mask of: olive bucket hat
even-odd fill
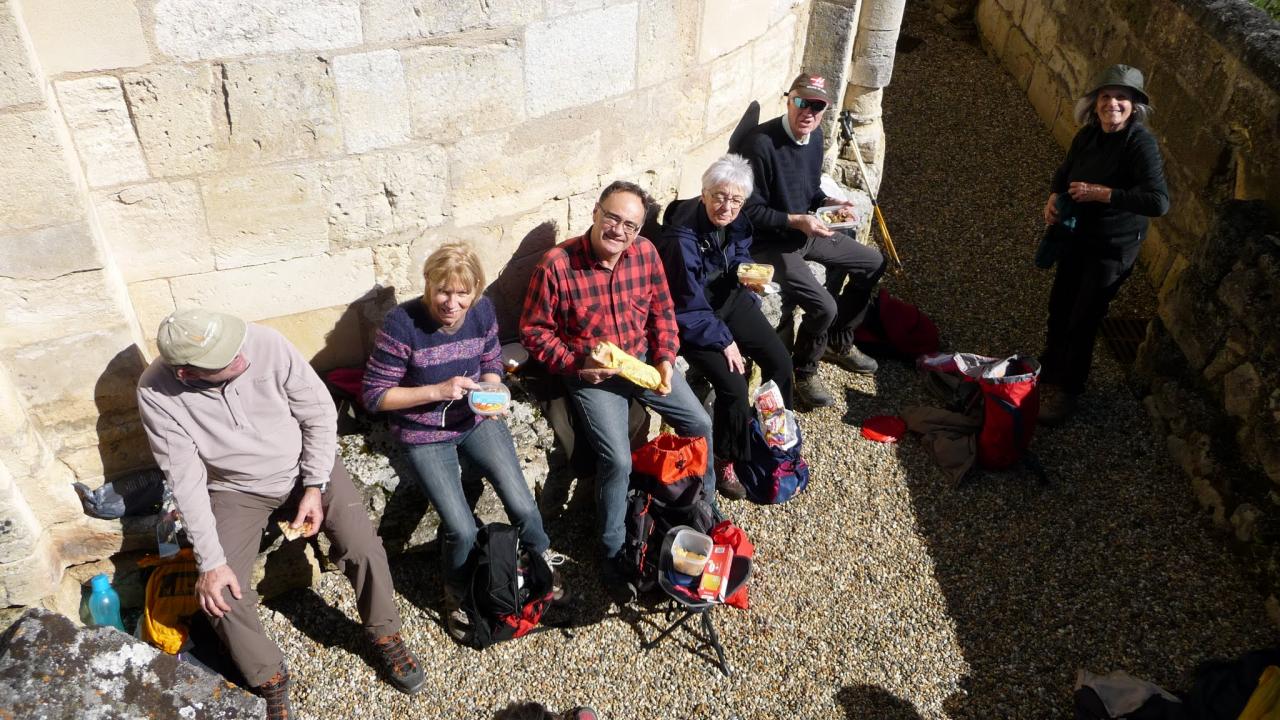
[[[1141,71],[1136,68],[1122,64],[1115,64],[1102,71],[1097,77],[1091,88],[1086,95],[1090,95],[1107,86],[1118,86],[1127,88],[1134,92],[1136,100],[1143,104],[1149,104],[1149,98],[1144,90],[1144,77]]]

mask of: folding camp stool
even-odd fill
[[[655,647],[694,616],[700,616],[706,646],[714,650],[718,659],[717,666],[725,676],[732,676],[732,670],[728,663],[710,612],[723,602],[695,599],[683,594],[669,581],[668,572],[673,567],[672,546],[677,533],[681,530],[697,531],[686,526],[676,526],[669,530],[661,545],[658,572],[658,584],[668,598],[669,606],[663,610],[669,617],[672,612],[680,612],[681,616],[664,629],[652,640],[642,643],[641,648],[647,651]],[[752,558],[735,556],[732,561],[726,587],[725,597],[731,596],[747,583],[752,573]]]

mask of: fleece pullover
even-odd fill
[[[198,388],[179,381],[172,368],[157,357],[143,374],[136,389],[142,420],[155,459],[168,478],[194,548],[201,573],[226,563],[210,504],[210,493],[232,491],[276,498],[288,494],[300,478],[304,487],[327,483],[335,462],[337,446],[336,407],[322,380],[298,350],[275,330],[250,324],[241,351],[250,364],[243,374],[217,387]]]
[[[766,247],[782,251],[792,250],[804,244],[806,238],[802,232],[787,228],[787,214],[804,214],[821,207],[826,195],[820,187],[823,155],[823,137],[821,128],[815,128],[804,145],[793,140],[783,125],[787,118],[782,116],[763,123],[744,143],[743,154],[752,166],[754,177],[754,192],[746,201],[744,210],[755,230],[754,247]]]

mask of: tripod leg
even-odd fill
[[[703,629],[707,636],[709,644],[715,651],[718,658],[719,668],[726,677],[732,677],[733,672],[727,662],[724,650],[720,642],[709,611],[702,613],[702,621]]]
[[[696,613],[686,612],[683,616],[669,626],[652,640],[641,645],[641,649],[648,650],[656,646],[664,639],[681,626]]]

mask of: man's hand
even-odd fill
[[[224,600],[223,589],[229,589],[233,597],[238,600],[242,598],[240,587],[235,574],[228,565],[224,564],[200,574],[195,586],[195,593],[201,608],[207,614],[216,618],[221,618],[231,610],[231,606]]]
[[[655,366],[659,373],[660,379],[659,387],[654,391],[661,395],[668,395],[672,390],[671,383],[674,371],[671,361],[663,360]]]
[[[324,517],[322,493],[318,487],[307,487],[304,492],[299,502],[297,512],[291,524],[292,528],[297,529],[306,526],[307,528],[303,533],[303,537],[312,537],[317,535]]]
[[[809,236],[824,237],[830,237],[835,234],[827,225],[814,215],[804,214],[790,214],[788,217],[788,226],[792,229],[798,230]]]
[[[723,351],[727,363],[730,370],[738,374],[745,374],[745,362],[735,341],[730,343]]]
[[[479,385],[469,378],[461,376],[456,376],[445,381],[431,386],[438,401],[449,401],[462,399],[471,390],[478,389]]]
[[[1056,202],[1058,197],[1058,193],[1051,193],[1043,210],[1044,220],[1047,225],[1051,225],[1056,224],[1059,220]]]
[[[588,354],[583,363],[583,367],[578,374],[583,381],[593,384],[598,384],[616,375],[620,372],[618,368],[607,368],[597,361],[592,356]]]

